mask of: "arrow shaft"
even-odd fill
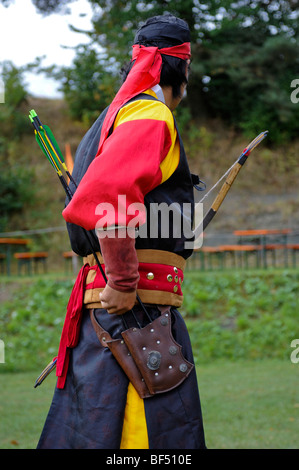
[[[60,151],[61,157],[60,159],[58,153],[55,149],[55,145],[52,143],[36,113],[33,109],[29,115],[31,121],[42,142],[42,147],[45,152],[47,157],[51,159],[50,161],[55,168],[58,167],[57,173],[64,189],[66,193],[71,201],[73,195],[65,179],[58,166],[57,159],[60,163],[65,168],[70,179],[74,184],[76,188],[77,186],[75,182],[68,171],[62,156]],[[90,238],[91,234],[84,229],[83,230],[84,236],[89,244],[92,252],[95,258],[96,262],[105,281],[107,284],[108,280],[102,266],[94,249],[92,242]],[[140,298],[137,293],[137,299],[147,316],[150,322],[152,320],[146,309],[143,304]],[[130,311],[139,327],[140,325],[136,316],[133,310]],[[53,140],[59,148],[53,135],[51,130],[47,127],[48,128]],[[122,318],[125,327],[127,330],[127,324],[123,315]],[[51,147],[51,152],[46,143],[45,140],[46,139]],[[44,140],[42,136],[41,128],[45,136]]]
[[[77,185],[75,181],[69,171],[66,164],[65,163],[62,153],[53,134],[51,130],[48,126],[42,124],[40,120],[37,115],[32,119],[36,121],[40,131],[44,136],[45,139],[48,143],[50,147],[50,152],[52,155],[55,161],[57,166],[60,165],[66,173],[70,180],[74,185],[77,189]]]

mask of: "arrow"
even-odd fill
[[[61,166],[66,173],[72,183],[77,187],[76,183],[73,178],[66,165],[64,158],[56,140],[49,126],[42,124],[35,110],[31,110],[29,114],[30,121],[31,121],[35,129],[36,135],[39,137],[36,139],[44,152],[46,147],[47,153],[51,155],[51,162],[55,169],[60,171],[58,166]],[[55,162],[55,167],[52,162],[52,161]],[[41,147],[40,142],[43,142]],[[47,157],[49,159],[48,154]]]
[[[55,369],[57,361],[57,358],[54,358],[45,368],[36,380],[34,387],[35,388],[41,384],[50,373]]]
[[[71,201],[73,194],[66,181],[60,168],[59,167],[61,166],[77,189],[77,185],[68,170],[60,150],[52,132],[49,127],[42,124],[35,110],[31,110],[29,114],[29,118],[34,128],[36,139],[40,147],[55,170],[65,191],[67,196]],[[97,264],[106,284],[108,281],[102,266],[94,249],[90,236],[95,236],[93,232],[88,232],[82,228],[85,237],[95,258]],[[38,386],[56,366],[56,362],[55,360],[47,366],[37,380],[35,386]],[[136,298],[150,322],[153,321],[152,320],[141,300],[137,293]],[[130,311],[139,328],[142,328],[133,310]],[[122,314],[122,319],[125,329],[128,329],[126,321]]]

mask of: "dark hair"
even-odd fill
[[[186,61],[176,57],[162,55],[162,67],[160,81],[160,86],[172,86],[173,99],[181,96],[181,87],[183,84],[187,84],[188,80],[186,74]]]
[[[137,30],[133,43],[149,47],[150,46],[158,47],[160,49],[182,44],[191,40],[189,26],[185,21],[168,13],[150,18]],[[169,86],[172,88],[173,98],[181,97],[181,86],[188,82],[186,74],[186,61],[179,58],[162,54],[162,67],[160,81],[160,86]],[[125,81],[134,63],[131,63],[121,69],[123,81]]]
[[[186,61],[176,57],[170,56],[162,55],[162,66],[160,80],[160,86],[169,86],[172,88],[173,98],[181,97],[181,86],[188,82],[186,75]],[[121,70],[121,76],[124,83],[134,63],[130,62],[130,63],[125,65]]]

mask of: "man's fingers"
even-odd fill
[[[114,305],[113,306],[112,301],[111,297],[110,299],[106,297],[104,292],[103,292],[98,296],[100,296],[100,300],[103,306],[104,306],[104,304],[111,307],[116,305]]]
[[[136,293],[135,291],[127,293],[128,292],[121,292],[111,288],[107,285],[103,291],[99,295],[100,300],[101,302],[102,308],[106,309],[109,314],[119,314],[117,315],[123,314],[132,309],[135,303],[136,297]]]
[[[102,307],[102,308],[106,309],[109,314],[113,314],[115,313],[119,314],[121,313],[125,313],[126,310],[120,312],[118,307],[114,301],[113,303],[113,299],[106,299],[104,293],[100,293],[100,299]]]

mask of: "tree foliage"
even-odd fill
[[[65,99],[68,104],[71,117],[76,120],[81,120],[87,125],[94,121],[105,107],[109,105],[114,96],[117,87],[118,79],[118,75],[115,71],[114,63],[113,59],[109,59],[107,54],[98,53],[95,49],[81,45],[77,50],[76,56],[71,67],[54,67],[47,69],[49,73],[61,83],[60,89],[64,94]]]
[[[81,119],[83,115],[91,118],[107,104],[117,87],[117,72],[123,63],[130,59],[132,42],[136,29],[149,17],[169,12],[186,20],[190,27],[192,39],[192,72],[189,83],[187,100],[184,105],[195,119],[199,117],[218,117],[250,135],[266,128],[270,130],[269,139],[276,142],[296,137],[299,107],[290,100],[292,80],[299,77],[299,28],[297,0],[154,0],[148,2],[141,0],[88,0],[93,8],[92,29],[87,33],[90,38],[89,46],[78,48],[77,56],[71,68],[62,69],[60,74],[55,71],[57,77],[62,80],[62,88],[69,103],[73,115]],[[31,0],[40,12],[62,12],[73,0]],[[0,0],[8,5],[11,0]]]
[[[1,77],[4,83],[5,91],[5,103],[0,105],[0,115],[1,137],[6,139],[6,145],[9,145],[9,142],[14,139],[18,139],[26,129],[27,120],[21,109],[27,98],[27,93],[23,82],[22,71],[15,66],[9,61],[4,61],[0,66],[0,71],[2,67]]]
[[[295,2],[253,2],[248,0],[243,2],[220,2],[228,6],[220,25],[216,28],[206,29],[201,42],[195,47],[194,73],[191,103],[193,107],[202,106],[210,116],[219,116],[227,122],[245,131],[250,135],[256,134],[261,129],[270,128],[270,139],[277,142],[296,136],[296,122],[298,122],[299,110],[290,100],[290,83],[299,74],[298,25],[297,15],[294,9]],[[195,80],[200,84],[200,93],[194,93]]]
[[[272,1],[234,0],[206,0],[200,3],[196,0],[152,0],[151,3],[138,0],[125,1],[121,0],[90,0],[94,11],[92,31],[89,33],[93,47],[102,47],[119,68],[124,61],[130,58],[132,41],[136,30],[147,18],[167,11],[185,19],[190,27],[192,39],[192,71],[189,84],[187,105],[193,116],[219,117],[227,123],[251,135],[267,128],[270,130],[270,140],[278,142],[297,136],[297,124],[299,116],[299,109],[290,99],[290,82],[299,75],[298,21],[297,2],[282,0]]]

